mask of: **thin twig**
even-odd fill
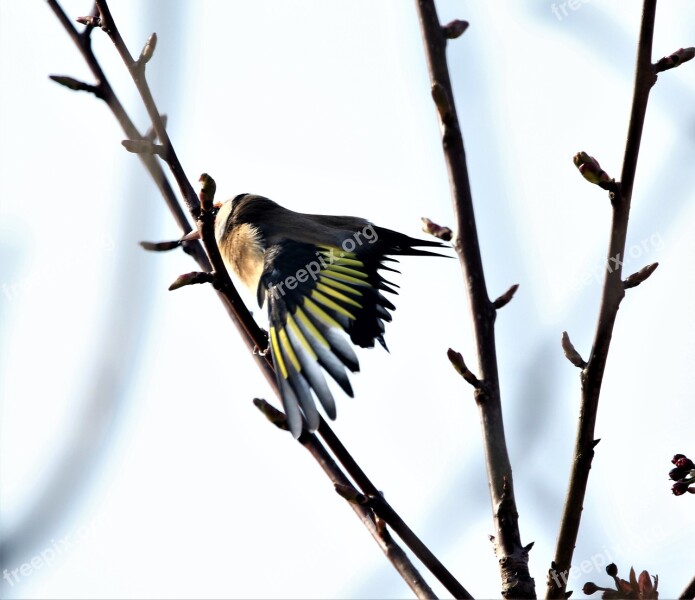
[[[394,564],[400,574],[419,598],[436,598],[434,593],[417,571],[401,548],[396,544],[386,528],[383,521],[378,520],[371,506],[365,501],[359,500],[367,497],[354,488],[352,484],[343,474],[341,469],[314,434],[309,434],[305,429],[298,440],[310,453],[318,463],[332,482],[336,491],[347,501],[381,548]],[[283,431],[289,431],[285,414],[262,399],[254,398],[254,404],[270,422]]]
[[[246,344],[252,350],[265,350],[267,346],[267,338],[245,305],[238,291],[232,282],[218,248],[214,232],[215,224],[215,212],[212,205],[212,201],[214,197],[214,181],[207,174],[203,174],[199,177],[202,184],[200,195],[209,197],[209,201],[202,203],[207,210],[200,210],[201,204],[200,200],[196,197],[196,204],[199,210],[198,217],[198,225],[201,235],[201,239],[214,273],[215,279],[215,286],[219,294],[229,305],[231,309],[230,315]],[[258,365],[266,379],[279,398],[280,394],[270,353],[264,353],[254,352]]]
[[[204,186],[201,195],[207,195],[209,202],[200,202],[184,172],[165,129],[165,123],[156,106],[145,77],[144,65],[151,58],[156,38],[152,35],[139,60],[133,60],[118,30],[105,0],[97,0],[99,15],[98,22],[111,38],[128,68],[145,104],[155,133],[161,144],[154,147],[151,134],[140,135],[117,98],[91,49],[89,33],[97,22],[96,18],[89,19],[85,35],[78,32],[55,0],[46,0],[79,49],[98,81],[94,93],[110,107],[129,139],[128,148],[136,151],[159,187],[185,233],[192,230],[153,153],[162,156],[172,171],[188,207],[198,223],[207,257],[199,243],[186,243],[186,247],[206,273],[212,272],[218,293],[249,349],[265,349],[267,340],[243,302],[230,279],[216,244],[214,233],[214,214],[209,186],[215,183],[206,175],[200,176]],[[378,532],[370,513],[363,509],[356,511],[401,575],[420,598],[435,598],[434,594],[425,583],[404,552],[395,543],[385,529]],[[406,544],[413,544],[415,554],[424,556],[423,561],[455,597],[470,598],[470,594],[451,575],[412,532],[391,507],[397,532]],[[352,478],[366,487],[365,492],[373,495],[376,489],[329,427],[324,421],[320,431],[326,442]],[[301,437],[304,444],[334,483],[350,484],[341,469],[331,458],[316,436],[306,434]],[[260,367],[270,384],[279,396],[270,353],[255,353]],[[156,147],[156,152],[142,151],[147,144],[147,148]],[[84,90],[86,86],[78,85],[74,89]],[[195,278],[202,280],[208,279],[202,275]]]
[[[385,528],[377,526],[373,512],[369,508],[353,502],[348,502],[374,539],[418,598],[425,599],[436,599],[437,597],[425,581],[402,549],[395,542]],[[300,438],[300,442],[318,463],[335,486],[352,487],[350,481],[343,475],[342,471],[314,434],[309,435],[304,432]],[[472,596],[459,596],[467,599]]]
[[[88,25],[82,33],[78,32],[56,0],[47,0],[47,3],[80,52],[97,82],[95,96],[105,102],[116,118],[128,139],[133,140],[147,140],[147,136],[142,136],[120,102],[92,49],[91,42],[91,33],[94,26]],[[139,153],[139,157],[157,186],[174,218],[184,234],[192,230],[187,217],[155,156],[149,154]],[[263,339],[262,332],[244,306],[238,294],[230,296],[218,291],[218,295],[236,327],[242,334],[242,338],[250,351],[259,346],[256,342],[256,338],[261,344]],[[201,242],[187,242],[184,250],[191,255],[203,271],[211,272],[213,268]],[[275,386],[274,374],[258,360],[269,384]],[[164,127],[164,119],[160,116],[159,123]],[[250,337],[247,332],[253,332]]]
[[[338,460],[362,491],[359,495],[365,499],[362,504],[373,509],[376,515],[384,521],[408,547],[422,563],[440,582],[454,598],[472,598],[472,596],[436,557],[389,504],[353,458],[325,420],[321,417],[318,433]],[[271,422],[283,429],[287,429],[284,413],[260,400],[253,401]],[[333,480],[337,488],[354,489],[352,485]],[[298,441],[304,443],[308,436],[305,431]],[[348,495],[341,493],[347,500],[351,499]]]
[[[149,60],[154,49],[149,39],[140,59],[134,61],[114,21],[106,0],[94,0],[101,17],[101,27],[111,39],[129,71],[141,97],[157,137],[164,148],[164,157],[175,178],[190,212],[196,219],[199,213],[200,208],[197,196],[190,182],[186,175],[170,140],[163,119],[157,108],[145,75],[145,65]],[[147,52],[148,47],[152,49]]]
[[[378,510],[374,507],[376,512],[393,530],[415,555],[455,598],[473,598],[470,594],[419,538],[387,501],[355,461],[325,420],[321,418],[318,432],[330,449],[367,497],[378,499]]]
[[[92,27],[87,27],[83,33],[78,32],[56,0],[47,0],[47,3],[79,50],[88,67],[94,76],[97,82],[94,93],[107,104],[119,123],[127,138],[133,140],[146,139],[140,133],[118,99],[91,47],[91,35]],[[191,228],[186,215],[178,201],[160,165],[153,156],[140,154],[140,158],[157,186],[174,218],[184,234],[190,232]],[[206,271],[210,269],[207,259],[200,244],[191,244],[188,250],[202,269]]]
[[[426,54],[433,96],[440,118],[444,151],[450,182],[457,228],[454,244],[463,269],[474,326],[479,366],[479,377],[482,384],[474,390],[480,414],[486,457],[486,462],[496,535],[495,544],[501,572],[503,597],[536,598],[535,586],[528,569],[528,550],[522,545],[518,524],[518,517],[513,489],[512,470],[506,446],[502,414],[495,343],[494,326],[497,310],[489,298],[485,282],[466,161],[465,150],[456,110],[446,57],[447,35],[440,24],[433,0],[416,0]]]
[[[548,576],[547,597],[552,598],[565,598],[567,581],[579,529],[590,469],[594,453],[595,439],[595,426],[600,392],[613,330],[619,306],[625,294],[622,278],[622,268],[632,193],[649,93],[656,80],[656,72],[651,60],[653,35],[656,7],[656,0],[645,0],[643,5],[632,106],[620,184],[611,196],[613,217],[603,291],[592,351],[586,366],[581,373],[582,396],[573,464],[554,557]]]
[[[438,560],[394,510],[381,494],[370,496],[369,506],[373,509],[377,516],[384,520],[398,535],[403,540],[408,540],[407,545],[432,572],[437,572],[440,581],[455,598],[473,599],[470,594]]]
[[[695,575],[679,596],[679,600],[695,600]]]

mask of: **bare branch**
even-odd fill
[[[325,420],[321,418],[318,432],[336,457],[367,497],[374,498],[380,498],[384,507],[384,514],[388,514],[387,523],[417,557],[455,598],[471,598],[467,590],[463,587],[386,501],[381,493],[357,464]]]
[[[150,127],[147,132],[146,132],[144,137],[146,140],[153,141],[157,139],[156,134],[156,133],[153,127]],[[165,128],[166,128],[168,120],[168,118],[166,114],[162,114],[161,117],[163,123]]]
[[[695,600],[695,576],[694,576],[679,596],[679,600]]]
[[[442,84],[436,81],[432,84],[431,91],[432,97],[438,110],[441,122],[445,127],[451,120],[453,110],[450,95]]]
[[[129,71],[143,102],[157,137],[166,150],[164,158],[172,172],[190,212],[197,219],[200,209],[197,197],[172,145],[144,74],[144,65],[146,61],[137,61],[133,59],[114,21],[106,0],[96,0],[95,3],[99,11],[102,29],[108,34]],[[144,57],[151,56],[155,46],[156,36],[151,36],[142,52]]]
[[[123,106],[117,97],[92,49],[90,35],[93,28],[101,26],[101,20],[99,16],[81,17],[77,20],[87,26],[82,33],[78,32],[56,0],[47,0],[47,3],[73,42],[77,47],[97,82],[95,95],[106,103],[116,118],[128,139],[144,139],[126,112]],[[188,218],[179,203],[157,159],[149,155],[140,154],[139,158],[145,166],[163,197],[172,215],[183,232],[188,234],[191,230]],[[210,265],[200,243],[196,243],[188,246],[186,250],[196,261],[202,270],[210,270]]]
[[[158,110],[146,79],[144,65],[152,56],[157,36],[151,36],[137,62],[133,59],[120,34],[105,0],[95,1],[100,15],[79,19],[88,26],[83,35],[77,32],[55,0],[46,0],[79,49],[98,80],[99,96],[108,104],[129,138],[126,145],[137,152],[154,178],[177,217],[183,214],[157,163],[150,154],[157,154],[165,160],[177,181],[189,209],[198,222],[198,227],[207,256],[199,252],[201,245],[193,242],[144,243],[144,247],[151,250],[163,250],[176,243],[192,253],[204,266],[205,273],[187,274],[175,282],[174,287],[212,281],[244,341],[257,358],[257,362],[273,389],[279,394],[270,353],[255,351],[267,347],[267,338],[245,306],[229,277],[219,252],[214,233],[215,208],[213,203],[215,188],[214,180],[206,174],[201,176],[202,187],[198,198],[185,174],[166,131],[164,119]],[[89,34],[94,27],[101,27],[110,37],[127,67],[136,85],[151,119],[153,132],[140,135],[115,95],[91,49]],[[382,527],[378,527],[368,511],[360,507],[355,510],[401,575],[420,598],[435,598],[407,557]],[[367,493],[373,493],[376,489],[323,419],[319,432],[350,475]],[[304,432],[299,440],[311,453],[334,483],[348,485],[349,481],[315,435]],[[423,561],[437,577],[446,579],[454,595],[466,591],[435,558],[429,562]],[[282,413],[259,399],[255,404],[279,426]],[[416,554],[427,548],[408,530],[400,537],[416,546]],[[179,221],[186,233],[192,230],[183,216]],[[160,140],[161,146],[152,142],[155,137]]]
[[[368,530],[381,549],[419,599],[436,599],[437,597],[427,584],[406,554],[395,542],[385,527],[379,526],[371,509],[356,502],[347,502]],[[332,482],[337,491],[353,487],[340,468],[314,434],[303,432],[298,441],[309,452]]]
[[[613,220],[607,258],[608,268],[605,275],[603,291],[592,351],[587,364],[581,373],[582,395],[572,469],[553,561],[548,573],[547,598],[565,598],[567,581],[579,529],[588,479],[594,453],[595,440],[594,433],[601,387],[614,326],[620,304],[625,294],[622,278],[622,264],[619,259],[613,268],[610,264],[624,255],[632,192],[649,94],[656,80],[655,66],[651,64],[652,44],[657,0],[644,0],[638,46],[633,98],[620,183],[612,193]]]
[[[371,508],[377,517],[391,527],[425,565],[432,570],[431,565],[435,565],[436,572],[440,573],[439,580],[455,598],[471,599],[472,597],[445,568],[421,541],[394,510],[380,493],[367,495],[357,494],[352,494],[344,488],[335,490],[350,501]]]
[[[524,558],[513,488],[512,470],[506,446],[498,374],[494,329],[497,309],[489,299],[485,281],[468,173],[465,149],[456,110],[446,57],[447,39],[439,21],[434,0],[416,0],[421,30],[424,42],[432,94],[440,119],[442,130],[442,142],[450,183],[456,223],[454,245],[461,263],[473,320],[482,385],[477,388],[477,405],[480,412],[485,448],[487,472],[498,548],[503,597],[536,598],[535,585],[528,569],[528,554]]]
[[[87,24],[86,35],[78,34],[55,0],[47,1],[80,50],[97,78],[105,100],[119,120],[129,138],[126,145],[137,152],[155,178],[161,172],[149,156],[154,152],[166,161],[177,182],[189,209],[198,222],[198,228],[207,256],[205,273],[188,274],[173,284],[177,287],[212,280],[231,317],[249,348],[255,349],[267,347],[267,339],[243,303],[227,272],[219,252],[214,234],[215,208],[213,203],[215,187],[214,182],[208,175],[201,176],[202,189],[198,198],[185,174],[166,131],[164,120],[158,111],[146,79],[144,65],[152,56],[157,36],[151,36],[137,62],[133,59],[120,34],[105,0],[95,0],[100,16],[81,19]],[[91,48],[88,34],[97,26],[101,27],[111,38],[137,87],[152,122],[152,128],[161,145],[152,143],[152,132],[143,137],[136,130],[111,89]],[[443,583],[455,597],[471,597],[389,506],[393,514],[394,527],[400,536]],[[379,493],[322,418],[319,433],[350,475],[367,494]],[[417,575],[404,552],[391,541],[381,546],[391,561],[419,597],[434,597]],[[308,449],[335,483],[349,483],[342,471],[330,457],[316,436],[305,432],[298,440]],[[259,366],[271,385],[279,395],[270,354],[253,351]],[[256,404],[267,415],[272,412],[268,404],[260,401]],[[360,511],[356,511],[368,528],[374,525]],[[385,533],[380,529],[375,539],[385,540]],[[149,249],[163,249],[162,245],[152,244]],[[178,205],[172,194],[173,205]],[[214,269],[214,279],[209,272]],[[279,410],[273,416],[278,419]],[[187,242],[184,249],[190,248]]]

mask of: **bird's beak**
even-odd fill
[[[201,238],[200,232],[196,229],[192,230],[192,231],[180,238],[180,242],[193,241],[200,240]]]

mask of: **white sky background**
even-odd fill
[[[48,73],[91,79],[79,55],[44,2],[0,0],[0,533],[5,541],[28,516],[36,524],[34,535],[12,555],[2,555],[1,569],[17,569],[37,556],[57,556],[11,586],[2,579],[1,597],[44,598],[188,597],[407,598],[411,593],[306,451],[264,421],[250,400],[272,395],[211,290],[203,285],[168,293],[167,285],[196,265],[182,253],[147,254],[136,243],[180,235],[139,161],[119,146],[123,135],[106,106],[87,94],[71,92],[47,80]],[[560,335],[566,329],[584,358],[589,354],[601,288],[592,275],[603,263],[611,213],[604,191],[583,181],[572,163],[572,154],[585,149],[614,177],[619,175],[629,110],[639,15],[638,2],[585,1],[558,20],[548,2],[438,2],[440,18],[471,20],[470,30],[449,45],[449,61],[468,157],[488,287],[493,298],[519,282],[516,299],[498,314],[497,333],[502,393],[523,541],[535,541],[530,567],[542,594],[567,482],[579,399],[578,371],[561,356]],[[419,216],[452,225],[448,185],[414,4],[405,0],[344,2],[176,2],[113,2],[112,11],[134,55],[153,30],[160,40],[147,72],[181,160],[191,180],[208,171],[217,181],[219,200],[244,192],[262,193],[298,211],[360,215],[409,235],[419,235]],[[695,454],[692,432],[695,345],[693,341],[695,62],[661,75],[652,94],[639,162],[628,241],[627,274],[657,260],[661,265],[649,281],[626,295],[615,330],[597,423],[597,446],[575,561],[585,572],[569,583],[578,596],[585,581],[608,582],[600,562],[659,573],[662,598],[675,596],[692,576],[692,497],[673,498],[667,476],[673,453]],[[404,259],[394,322],[386,329],[390,352],[360,351],[362,373],[353,378],[356,398],[339,397],[335,431],[405,520],[476,597],[497,596],[500,580],[487,535],[493,532],[476,407],[444,355],[450,345],[475,364],[468,308],[457,261]],[[695,4],[674,0],[659,5],[653,57],[695,44]],[[143,131],[145,115],[106,36],[97,31],[93,40],[108,74]],[[72,17],[90,12],[90,1],[63,2]],[[46,507],[37,518],[30,513],[55,474]],[[57,471],[69,451],[78,456],[71,469]],[[447,593],[422,569],[437,593]]]

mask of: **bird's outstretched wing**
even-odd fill
[[[302,433],[302,414],[310,431],[316,430],[319,424],[319,416],[312,394],[318,398],[329,417],[334,419],[336,415],[335,401],[324,379],[324,369],[349,396],[353,394],[346,370],[359,371],[359,363],[348,337],[360,345],[373,345],[375,338],[383,343],[383,321],[390,321],[393,305],[381,294],[382,290],[396,293],[377,272],[377,268],[386,268],[379,262],[361,260],[356,254],[330,246],[321,246],[284,239],[266,249],[264,265],[258,288],[258,301],[262,307],[265,301],[268,306],[270,347],[289,427],[296,438]]]

